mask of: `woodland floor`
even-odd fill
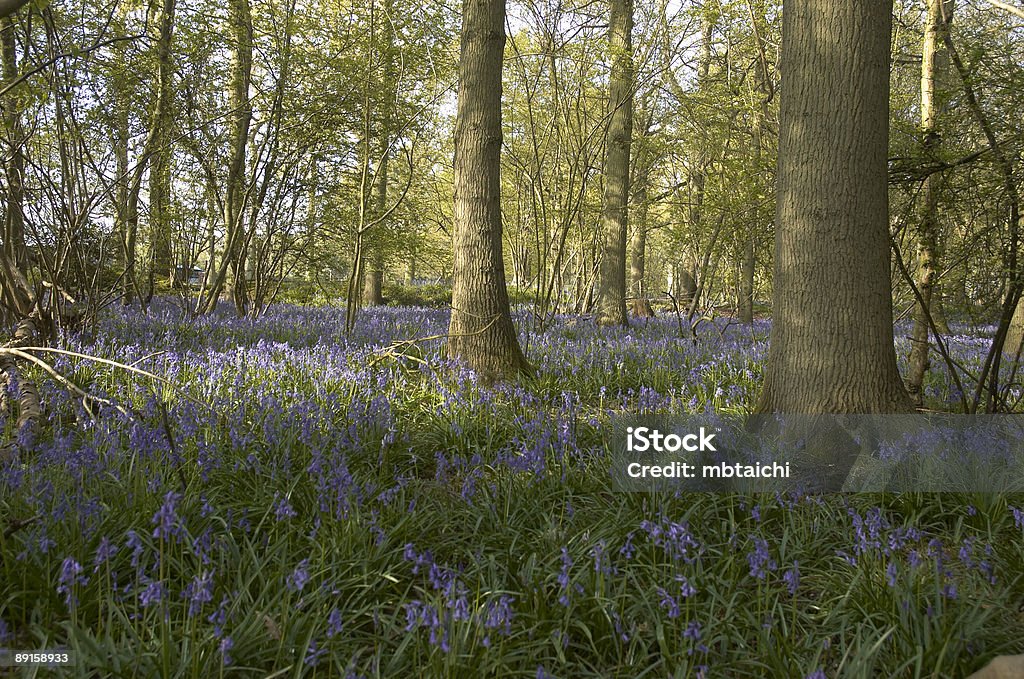
[[[20,460],[0,465],[0,646],[25,649],[72,648],[78,657],[68,676],[394,677],[880,677],[965,676],[995,655],[1023,651],[1024,497],[941,494],[782,496],[628,494],[613,491],[607,472],[607,421],[615,412],[744,413],[757,393],[767,342],[767,320],[749,329],[725,319],[702,325],[696,341],[680,337],[674,316],[607,331],[568,316],[522,338],[538,379],[486,388],[470,372],[441,358],[439,341],[404,342],[446,332],[446,312],[415,308],[366,309],[349,339],[339,309],[277,306],[259,320],[238,320],[226,313],[189,321],[168,301],[148,313],[113,311],[95,337],[64,337],[61,348],[110,359],[162,377],[162,381],[83,358],[58,356],[54,367],[83,388],[122,404],[126,414],[106,407],[93,418],[55,382],[40,380],[48,422],[37,440],[21,441]],[[950,341],[952,353],[967,367],[978,364],[991,329],[962,327]],[[926,387],[930,408],[949,409],[960,401],[939,367]],[[901,335],[897,351],[904,361],[910,344]]]

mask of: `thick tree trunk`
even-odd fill
[[[609,50],[612,64],[609,82],[608,106],[609,118],[604,166],[605,184],[602,221],[603,243],[596,304],[596,322],[600,325],[627,325],[626,300],[626,255],[628,224],[629,177],[633,108],[633,73],[632,54],[633,0],[611,0],[609,34]]]
[[[465,0],[463,6],[458,101],[455,126],[453,270],[453,299],[448,350],[451,356],[461,358],[486,379],[499,379],[531,371],[522,352],[510,313],[502,249],[502,219],[500,205],[500,157],[502,142],[501,114],[502,68],[504,43],[505,0]]]
[[[942,174],[932,173],[924,180],[919,211],[917,242],[917,268],[916,283],[920,297],[915,306],[909,370],[907,380],[907,391],[919,406],[923,403],[922,385],[929,366],[929,339],[930,333],[929,316],[934,323],[934,312],[938,306],[936,288],[939,271],[938,234],[939,229],[937,212]],[[921,102],[921,124],[923,154],[926,158],[936,156],[941,142],[939,124],[942,111],[941,94],[936,91],[943,72],[948,70],[948,57],[945,50],[943,34],[948,31],[948,21],[952,18],[953,4],[950,0],[926,0],[927,7],[922,55]]]
[[[774,315],[764,385],[756,408],[758,412],[802,414],[907,412],[914,408],[896,368],[891,304],[887,173],[891,0],[785,0],[783,12],[783,82],[777,186],[774,294]]]
[[[687,264],[677,262],[674,266],[673,289],[673,293],[681,310],[684,310],[690,306],[696,297],[698,286],[694,273]]]
[[[378,306],[384,303],[382,294],[383,280],[383,271],[376,267],[365,273],[363,291],[363,299],[364,305],[371,306]]]

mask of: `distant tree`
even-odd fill
[[[602,220],[603,242],[596,308],[596,322],[600,325],[627,325],[626,296],[626,263],[630,185],[630,157],[632,137],[633,93],[634,88],[632,46],[633,0],[611,0],[609,31],[609,48],[611,60],[608,95],[608,113],[609,117],[604,168],[605,185]]]
[[[157,102],[153,127],[153,151],[149,185],[150,203],[150,251],[149,285],[148,296],[152,296],[154,289],[154,280],[157,275],[167,277],[171,283],[175,282],[175,265],[172,258],[171,185],[173,106],[175,91],[173,84],[173,63],[172,44],[175,20],[176,0],[161,0],[158,4],[160,20],[157,29],[157,57],[158,63],[157,92]]]
[[[917,236],[918,258],[916,283],[920,296],[915,305],[909,372],[907,379],[907,390],[918,405],[923,403],[922,385],[928,366],[930,323],[937,323],[933,311],[939,307],[935,293],[940,268],[938,246],[938,205],[942,175],[938,172],[931,172],[925,177],[921,192]],[[925,158],[936,157],[942,138],[938,120],[943,110],[941,93],[936,91],[943,79],[941,75],[948,71],[948,56],[945,49],[943,34],[948,31],[954,4],[951,0],[926,0],[925,30],[922,50],[921,117],[922,150]]]
[[[500,204],[500,157],[502,142],[501,114],[502,68],[504,43],[505,0],[466,0],[463,5],[458,99],[455,126],[454,199],[454,273],[449,346],[449,355],[462,358],[474,369],[495,380],[531,370],[524,356],[511,318],[502,251],[502,220]]]
[[[249,303],[245,273],[247,246],[244,211],[246,199],[246,162],[248,141],[253,112],[249,93],[252,77],[253,43],[253,24],[248,0],[231,0],[228,4],[228,31],[232,37],[232,61],[228,95],[230,142],[231,148],[227,171],[223,204],[226,236],[225,252],[207,298],[207,310],[212,311],[216,306],[221,289],[226,285],[230,290],[238,314],[246,313]]]
[[[7,157],[4,168],[7,190],[3,218],[3,238],[4,252],[14,266],[25,271],[27,256],[23,205],[24,197],[24,173],[26,160],[22,147],[26,133],[21,118],[21,104],[16,92],[10,92],[4,101],[3,122],[5,134],[11,148],[5,153]],[[3,84],[8,85],[14,82],[18,76],[18,60],[15,31],[16,26],[12,18],[5,18],[0,29],[0,47],[2,51]]]
[[[914,409],[898,373],[894,348],[890,279],[887,153],[888,149],[891,0],[786,0],[783,9],[783,88],[781,96],[773,323],[763,389],[756,407],[757,412],[810,414],[906,412]]]

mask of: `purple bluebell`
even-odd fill
[[[309,566],[309,559],[303,559],[286,578],[286,585],[289,590],[295,592],[301,592],[310,579],[308,568]]]
[[[163,503],[160,508],[154,515],[151,522],[157,525],[153,531],[152,537],[164,539],[181,534],[180,519],[177,513],[177,505],[182,496],[181,494],[173,491],[170,491],[165,494]]]
[[[799,588],[801,575],[800,572],[798,560],[794,560],[791,567],[783,573],[783,580],[791,596],[795,595]]]
[[[189,603],[188,614],[191,618],[201,611],[203,604],[211,602],[213,597],[213,572],[205,572],[200,576],[194,576],[191,582],[182,593],[182,597],[187,599]]]
[[[69,606],[74,606],[77,601],[73,593],[75,585],[84,584],[88,583],[88,578],[82,574],[82,567],[73,557],[68,557],[63,560],[61,567],[61,571],[58,580],[57,592],[65,595],[65,603]]]
[[[102,565],[106,564],[113,556],[117,551],[117,547],[105,536],[103,536],[96,550],[94,561],[94,572],[98,572]]]
[[[328,624],[326,632],[326,636],[330,639],[333,638],[341,633],[343,629],[343,620],[342,615],[339,609],[333,608],[328,617]]]

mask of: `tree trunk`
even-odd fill
[[[907,380],[907,390],[918,406],[923,404],[922,384],[929,365],[929,317],[934,322],[933,312],[938,305],[935,291],[939,269],[937,210],[942,174],[933,173],[925,178],[921,194],[917,239],[917,266],[916,285],[921,296],[915,306],[909,370]],[[921,102],[921,131],[923,135],[922,149],[924,158],[935,158],[941,143],[939,120],[943,107],[936,91],[940,80],[940,73],[948,69],[948,56],[944,47],[943,33],[948,31],[948,21],[952,18],[953,4],[950,0],[926,0],[927,7],[922,57]]]
[[[172,109],[174,92],[172,80],[173,66],[171,51],[176,0],[163,0],[160,13],[157,44],[158,70],[158,93],[154,126],[155,131],[150,179],[150,231],[151,265],[150,273],[151,289],[154,276],[167,276],[170,283],[174,284],[174,270],[171,254],[171,226],[170,217],[171,173]]]
[[[627,325],[626,300],[626,255],[628,224],[629,173],[632,129],[633,85],[632,44],[631,36],[633,25],[633,0],[611,0],[609,34],[609,50],[612,64],[609,81],[608,102],[609,119],[604,166],[605,184],[603,203],[602,230],[604,238],[596,303],[596,322],[600,325]]]
[[[755,70],[757,80],[757,89],[760,95],[757,109],[753,112],[752,131],[752,138],[754,149],[754,182],[762,181],[761,177],[764,151],[764,126],[769,114],[769,105],[774,93],[774,88],[771,82],[766,54],[767,50],[762,27],[765,23],[765,8],[763,0],[749,4],[751,23],[757,45],[758,60]],[[737,296],[738,315],[740,322],[749,325],[754,321],[754,294],[756,270],[756,254],[757,222],[748,221],[741,236],[743,247]]]
[[[32,311],[35,297],[26,275],[28,268],[28,255],[24,235],[24,216],[23,212],[24,190],[23,184],[25,160],[23,146],[26,135],[21,121],[21,101],[16,89],[7,93],[2,103],[4,110],[3,122],[11,150],[4,167],[7,183],[7,197],[3,218],[3,247],[0,251],[0,322],[23,321]],[[2,23],[2,36],[0,42],[2,53],[3,83],[9,84],[18,77],[18,71],[14,21],[6,17]]]
[[[253,44],[253,31],[249,0],[229,0],[229,28],[233,38],[233,51],[228,94],[228,117],[231,142],[231,150],[226,181],[224,206],[226,235],[225,255],[206,308],[211,312],[216,305],[221,286],[225,285],[225,267],[227,275],[227,285],[239,316],[247,312],[248,301],[245,260],[247,251],[244,220],[246,155],[252,111],[249,95],[251,79]]]
[[[21,119],[22,102],[16,89],[5,96],[4,107],[4,127],[10,147],[4,169],[7,183],[7,194],[5,203],[3,245],[5,254],[16,267],[24,273],[27,269],[27,251],[25,242],[23,204],[24,200],[24,177],[25,157],[23,151],[25,134]],[[9,86],[18,76],[18,69],[15,33],[16,27],[12,18],[5,18],[2,23],[3,83]]]
[[[136,291],[135,268],[136,253],[135,248],[136,233],[132,228],[137,223],[129,219],[130,208],[129,199],[131,186],[128,158],[128,145],[130,136],[126,78],[114,75],[112,88],[115,123],[113,133],[116,178],[114,184],[114,199],[115,229],[120,240],[121,252],[122,278],[120,282],[124,305],[130,304]],[[119,46],[116,51],[118,68],[122,70],[125,66],[124,48]]]
[[[384,303],[382,294],[383,278],[383,272],[379,267],[375,267],[367,272],[364,277],[363,298],[364,305],[371,306],[378,306]]]
[[[638,185],[635,190],[636,214],[636,222],[630,248],[631,252],[630,263],[630,292],[633,299],[631,306],[633,315],[639,317],[651,317],[655,315],[648,298],[645,282],[646,272],[646,244],[649,208],[647,188],[648,178],[643,173],[638,179]]]
[[[1007,333],[1003,348],[1003,353],[1009,363],[1020,361],[1024,347],[1024,300],[1018,302]]]
[[[370,258],[371,267],[364,277],[363,300],[364,305],[371,306],[383,305],[382,291],[384,259],[380,247],[378,237],[376,247],[370,248]],[[377,173],[377,182],[374,211],[375,217],[383,215],[387,209],[388,161],[388,151],[389,141],[385,138],[382,142],[383,149]],[[383,224],[376,227],[381,228]]]
[[[698,288],[697,282],[694,273],[690,270],[689,266],[681,262],[677,262],[674,267],[675,274],[673,282],[674,294],[681,310],[684,310],[692,304],[696,296]]]
[[[777,185],[774,294],[774,315],[764,384],[756,412],[802,414],[907,412],[914,408],[898,373],[894,348],[890,280],[887,160],[888,136],[891,0],[786,0],[783,11],[783,81]]]
[[[453,299],[448,350],[450,355],[464,360],[488,381],[531,371],[520,347],[510,312],[502,249],[500,158],[502,142],[501,112],[502,68],[504,43],[505,0],[464,0],[463,9],[458,100],[455,127],[453,269]]]
[[[223,207],[226,238],[224,253],[214,275],[203,308],[207,312],[215,311],[222,289],[227,288],[234,302],[238,315],[244,315],[249,307],[245,275],[246,244],[244,218],[245,194],[245,165],[252,110],[248,94],[251,81],[253,38],[252,20],[248,0],[230,0],[228,10],[229,29],[234,41],[228,93],[228,122],[231,144]]]
[[[753,323],[753,302],[755,271],[755,245],[752,237],[748,236],[744,238],[738,289],[738,317],[740,322],[748,325]]]

